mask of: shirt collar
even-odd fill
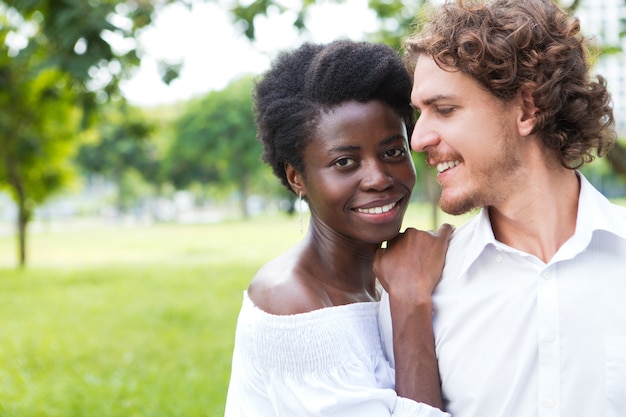
[[[590,184],[588,180],[579,172],[577,172],[581,185],[575,235],[584,236],[590,240],[593,232],[600,230],[606,231],[619,237],[626,240],[626,208],[615,205]]]
[[[588,182],[582,173],[576,171],[580,182],[580,189],[576,227],[573,239],[580,251],[584,250],[590,242],[594,231],[603,230],[626,239],[626,209],[612,203]],[[461,272],[467,271],[489,245],[497,249],[523,253],[496,240],[493,231],[489,218],[488,209],[482,208],[478,214],[466,224],[472,229],[472,234],[465,249],[465,257],[462,264]]]
[[[487,209],[483,208],[474,218],[470,220],[468,225],[473,229],[473,232],[465,248],[465,257],[461,268],[461,272],[467,271],[477,259],[488,245],[497,245],[498,243],[495,238],[491,225]],[[471,227],[472,222],[474,225]]]

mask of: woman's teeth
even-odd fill
[[[357,209],[357,211],[362,213],[369,214],[380,214],[385,213],[389,211],[394,208],[397,203],[393,203],[379,207],[370,208],[364,209]]]

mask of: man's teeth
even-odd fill
[[[439,173],[443,172],[453,167],[457,166],[460,162],[458,161],[445,161],[447,162],[442,162],[437,164],[436,167]]]
[[[379,207],[370,208],[364,209],[357,209],[358,212],[369,214],[381,214],[389,211],[394,208],[397,203],[393,203]]]

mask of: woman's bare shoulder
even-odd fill
[[[315,288],[314,280],[304,275],[307,273],[300,268],[300,250],[294,249],[276,257],[261,267],[255,275],[248,288],[248,296],[257,307],[268,313],[278,315],[291,315],[313,311],[327,306],[324,300],[324,294]]]

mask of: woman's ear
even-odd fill
[[[538,110],[534,102],[533,91],[535,90],[530,86],[525,86],[520,89],[520,95],[519,99],[520,107],[520,115],[517,121],[518,128],[518,132],[521,136],[526,137],[533,133],[537,122],[536,115]]]
[[[286,162],[284,167],[287,179],[292,189],[296,195],[301,195],[303,198],[306,194],[306,186],[304,183],[303,178],[300,172],[296,170],[294,166]]]

